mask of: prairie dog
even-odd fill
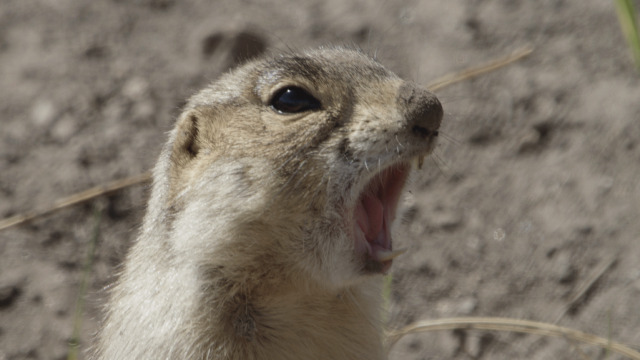
[[[404,183],[412,167],[432,151],[444,111],[434,95],[415,84],[403,80],[361,52],[344,48],[328,48],[255,60],[237,68],[191,98],[175,126],[155,168],[152,193],[141,233],[129,252],[120,279],[112,291],[108,312],[95,352],[95,359],[386,359],[380,323],[380,275],[388,270],[394,256],[390,230]]]

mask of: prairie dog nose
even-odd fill
[[[402,109],[407,128],[415,135],[424,138],[432,136],[436,136],[443,117],[443,109],[441,103],[434,94],[423,88],[413,83],[406,82],[399,88],[397,100],[399,108]]]

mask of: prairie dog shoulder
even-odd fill
[[[424,157],[433,149],[443,113],[436,96],[414,84],[403,80],[361,52],[343,48],[330,48],[255,60],[225,75],[190,99],[164,148],[155,169],[152,195],[142,231],[127,258],[123,273],[111,296],[108,316],[97,347],[97,359],[385,359],[378,316],[379,275],[388,270],[395,255],[390,232],[399,198],[413,161]]]

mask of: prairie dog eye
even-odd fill
[[[302,88],[294,86],[289,86],[277,91],[270,101],[269,104],[273,109],[282,114],[291,114],[320,109],[321,105],[319,100]]]

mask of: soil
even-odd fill
[[[552,322],[640,348],[640,83],[611,1],[418,0],[381,2],[332,0],[287,1],[65,0],[3,0],[0,12],[0,218],[43,207],[64,196],[120,178],[139,174],[151,168],[185,99],[241,59],[263,53],[330,44],[356,45],[375,56],[403,77],[425,85],[443,75],[499,57],[527,45],[535,51],[525,59],[497,71],[438,91],[446,112],[439,148],[410,185],[395,239],[411,251],[394,262],[389,323],[396,328],[418,320],[466,316],[494,316]],[[67,359],[84,275],[89,273],[79,343],[81,351],[89,348],[101,315],[101,307],[128,246],[135,238],[148,192],[147,186],[136,186],[0,232],[0,359]],[[602,349],[564,340],[505,332],[459,330],[407,335],[392,349],[392,359],[622,359]],[[94,242],[96,255],[89,272],[83,271]]]

